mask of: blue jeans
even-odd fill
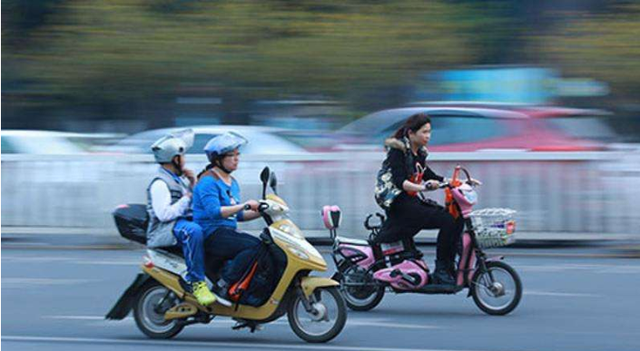
[[[173,229],[173,233],[182,248],[187,269],[187,273],[186,280],[191,283],[205,280],[204,249],[204,241],[205,237],[201,228],[199,225],[191,221],[184,219],[178,219]]]
[[[207,245],[206,250],[207,258],[217,261],[230,261],[222,267],[221,278],[228,283],[234,283],[239,280],[252,262],[256,256],[261,242],[258,238],[246,233],[240,232],[230,227],[219,227],[210,234],[207,235]]]

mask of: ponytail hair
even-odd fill
[[[426,124],[430,124],[431,120],[429,116],[425,113],[418,113],[409,117],[405,122],[393,135],[393,137],[400,140],[408,135],[409,131],[416,132],[422,128]]]
[[[201,177],[207,172],[211,170],[214,166],[214,164],[213,163],[209,163],[198,175],[197,178],[199,181]]]

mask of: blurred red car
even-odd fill
[[[338,130],[336,134],[337,144],[335,148],[345,150],[369,150],[381,148],[385,139],[391,136],[410,115],[422,112],[431,116],[433,132],[429,145],[430,151],[451,152],[463,152],[485,150],[567,151],[593,151],[606,149],[606,143],[615,140],[615,134],[602,119],[611,114],[601,110],[514,105],[467,103],[433,103],[424,105],[384,110],[367,115]]]

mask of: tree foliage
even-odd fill
[[[538,44],[548,61],[559,64],[566,74],[599,79],[610,84],[614,94],[618,98],[627,99],[631,97],[637,99],[637,92],[640,86],[640,4],[630,4],[613,9],[605,13],[593,14],[578,13],[573,15],[574,20],[567,21],[564,27],[548,36],[538,38]]]
[[[473,57],[464,37],[470,26],[459,20],[460,9],[439,1],[361,2],[289,1],[218,1],[71,0],[58,3],[53,15],[49,16],[46,23],[32,33],[30,47],[11,51],[8,58],[20,61],[20,75],[37,78],[34,83],[36,87],[59,95],[85,99],[107,99],[113,101],[123,101],[174,92],[181,84],[204,83],[234,88],[256,88],[257,94],[319,94],[340,97],[354,90],[368,90],[404,82],[422,71],[471,62]]]

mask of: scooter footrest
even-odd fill
[[[450,285],[438,284],[431,284],[424,286],[415,292],[427,294],[454,294],[462,290],[464,288],[461,286]]]

